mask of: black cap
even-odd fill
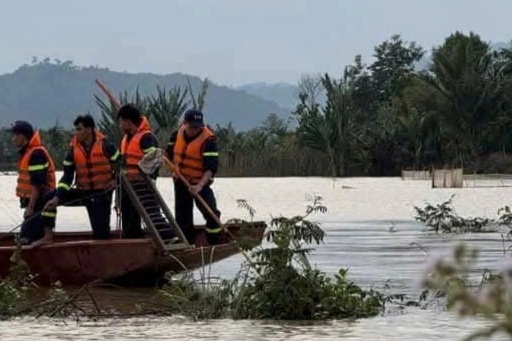
[[[199,111],[197,110],[187,110],[184,116],[184,122],[185,122],[191,125],[191,126],[199,128],[204,126],[203,118],[203,114]]]
[[[141,121],[141,115],[142,117],[140,110],[133,104],[129,103],[122,106],[119,110],[117,114],[117,118],[120,119],[118,118],[129,120],[136,125],[139,125]]]
[[[23,135],[29,139],[34,135],[34,130],[32,126],[29,122],[23,121],[15,121],[10,130],[13,134],[18,134]]]

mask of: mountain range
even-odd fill
[[[41,61],[33,60],[32,64],[26,64],[11,73],[0,75],[0,126],[9,126],[14,120],[23,119],[31,121],[36,127],[47,128],[57,124],[64,127],[71,127],[71,123],[77,114],[89,112],[98,118],[99,108],[95,102],[94,95],[105,98],[94,82],[98,77],[116,94],[127,91],[130,96],[138,90],[143,95],[154,95],[158,86],[169,90],[176,86],[186,89],[189,80],[195,94],[199,92],[203,81],[199,77],[176,73],[161,75],[149,73],[131,73],[114,71],[96,66],[82,67],[74,65],[72,61],[62,62],[56,59],[52,62],[48,57]],[[224,126],[230,123],[238,130],[247,130],[260,125],[269,114],[273,113],[286,120],[298,104],[299,86],[286,83],[266,83],[262,82],[230,87],[217,84],[213,81],[209,86],[204,111],[207,124]],[[426,53],[414,68],[419,71],[427,68],[431,59],[431,53]],[[491,49],[508,48],[509,44],[501,42],[491,43]],[[318,98],[323,105],[325,98]]]
[[[97,117],[100,112],[94,98],[95,94],[106,100],[105,96],[95,84],[95,79],[100,79],[116,94],[126,91],[131,97],[138,89],[141,95],[156,94],[157,86],[169,90],[176,86],[186,89],[189,80],[195,94],[199,93],[202,83],[200,78],[179,73],[160,75],[148,73],[136,73],[118,72],[94,66],[88,67],[75,66],[71,61],[53,63],[47,60],[29,65],[23,65],[12,73],[0,75],[0,126],[8,126],[15,120],[22,119],[31,121],[37,128],[47,128],[56,124],[69,128],[76,114],[88,112]],[[223,86],[210,81],[204,110],[206,122],[212,125],[226,125],[230,123],[238,130],[246,130],[260,125],[269,114],[274,113],[280,118],[287,119],[294,104],[289,97],[283,99],[261,96],[257,92]]]

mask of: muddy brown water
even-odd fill
[[[418,285],[428,265],[441,256],[450,254],[453,247],[462,240],[481,249],[481,258],[475,266],[475,279],[484,268],[495,269],[510,258],[509,252],[504,255],[501,233],[469,234],[457,236],[442,236],[425,232],[422,224],[414,221],[414,205],[423,206],[426,202],[439,203],[456,194],[453,203],[458,213],[463,216],[484,216],[497,219],[497,208],[511,204],[512,187],[496,187],[503,182],[487,183],[487,187],[476,187],[457,189],[431,189],[429,181],[404,181],[398,178],[346,178],[340,179],[318,178],[223,178],[217,180],[214,186],[223,218],[249,218],[246,211],[236,206],[236,199],[246,199],[256,210],[255,220],[268,220],[273,216],[303,214],[313,195],[320,195],[328,209],[327,214],[320,214],[310,217],[321,223],[326,233],[324,244],[318,246],[310,259],[312,264],[333,275],[341,268],[349,268],[349,278],[364,287],[382,288],[388,283],[388,292],[408,294],[415,299],[420,291]],[[102,319],[98,322],[76,322],[45,318],[21,318],[0,322],[0,340],[94,340],[115,339],[138,340],[167,340],[183,338],[189,340],[330,340],[342,338],[348,340],[458,340],[488,323],[484,320],[475,318],[460,318],[438,306],[434,305],[426,309],[411,307],[404,309],[391,309],[384,315],[356,321],[294,322],[220,320],[196,322],[179,316],[165,317],[145,317]],[[4,218],[0,230],[8,230],[20,222],[22,216],[13,193],[16,178],[3,175],[0,179],[1,204],[0,213]],[[59,208],[57,228],[61,230],[76,230],[88,225],[86,213],[79,208]],[[233,277],[244,258],[238,254],[207,269],[209,276]],[[172,187],[169,179],[159,179],[158,186],[172,205]],[[195,211],[196,221],[203,222],[201,215]],[[115,227],[115,216],[111,222]],[[507,248],[512,242],[505,242]]]

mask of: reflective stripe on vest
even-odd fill
[[[207,127],[203,127],[201,133],[191,141],[187,143],[185,140],[185,128],[181,127],[178,132],[173,154],[174,154],[173,160],[179,171],[190,183],[194,184],[199,183],[204,173],[203,164],[203,153],[204,143],[206,140],[214,135]]]
[[[220,228],[215,228],[209,229],[211,228],[205,228],[205,231],[210,234],[214,234],[219,233],[222,231],[222,228],[218,227]]]
[[[32,193],[32,188],[30,180],[30,172],[42,170],[46,169],[46,182],[42,189],[46,190],[55,189],[55,168],[54,163],[50,155],[44,146],[42,146],[39,134],[36,132],[30,141],[27,149],[21,157],[18,163],[18,174],[16,192],[16,196],[22,198],[29,198]],[[29,166],[31,154],[36,150],[41,150],[46,155],[47,161],[45,164]]]
[[[85,190],[106,189],[114,177],[113,172],[107,155],[105,154],[104,145],[104,136],[96,131],[95,134],[95,141],[91,149],[88,154],[86,151],[76,138],[73,138],[71,144],[73,148],[73,157],[75,166],[76,176],[75,181],[77,189]]]

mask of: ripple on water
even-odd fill
[[[109,319],[94,323],[86,323],[82,322],[78,325],[71,320],[64,324],[61,320],[44,319],[36,320],[24,318],[6,322],[0,322],[1,336],[2,340],[94,340],[118,339],[135,340],[168,340],[175,339],[198,340],[330,340],[338,339],[349,340],[458,340],[475,330],[486,326],[486,322],[476,319],[457,319],[445,312],[410,309],[406,312],[350,322],[346,321],[328,321],[316,323],[304,322],[242,321],[223,320],[194,322],[187,319],[172,317],[117,319]],[[491,339],[494,340],[507,340],[502,334]]]

